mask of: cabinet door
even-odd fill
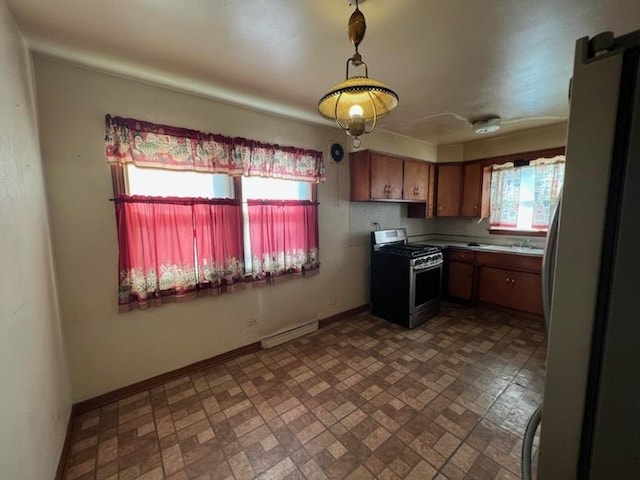
[[[349,156],[350,182],[350,201],[366,201],[370,199],[370,156],[368,151],[360,151],[356,152],[351,152]]]
[[[370,187],[371,199],[402,199],[403,177],[403,163],[402,159],[385,155],[371,154],[371,185]]]
[[[419,200],[415,203],[409,203],[407,211],[410,218],[432,218],[434,215],[435,192],[436,176],[436,166],[430,162],[426,162],[427,178],[427,185],[426,183],[427,190],[424,199]],[[405,182],[407,178],[406,165],[406,161],[405,160]]]
[[[474,217],[480,217],[480,205],[483,174],[482,165],[479,163],[464,164],[463,179],[463,190],[461,212],[461,216]]]
[[[448,290],[449,296],[465,300],[471,300],[472,295],[473,273],[473,265],[459,262],[449,262],[448,269]]]
[[[429,164],[428,187],[428,192],[426,210],[426,218],[433,218],[435,215],[436,188],[436,166],[433,164]]]
[[[407,200],[425,201],[426,202],[428,198],[429,164],[424,162],[405,160],[404,165],[403,194],[403,198]]]
[[[511,281],[514,275],[511,271],[488,267],[481,267],[480,270],[478,292],[478,300],[484,302],[506,307],[510,307],[510,297],[512,288]]]
[[[511,308],[531,313],[543,315],[541,274],[521,272],[515,272],[511,274],[513,279],[511,297]]]
[[[444,165],[438,167],[437,194],[437,216],[458,216],[460,208],[460,197],[461,187],[462,165]]]

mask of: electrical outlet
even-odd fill
[[[251,318],[250,317],[247,321],[247,326],[250,327],[257,325],[258,321],[259,320],[255,317]]]
[[[328,303],[329,306],[334,306],[336,304],[336,300],[334,298],[330,298],[327,303]]]

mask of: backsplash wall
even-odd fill
[[[434,224],[431,220],[411,218],[407,218],[407,205],[402,203],[368,202],[351,202],[349,206],[349,242],[350,246],[361,245],[369,245],[370,239],[370,232],[377,228],[372,223],[377,222],[380,229],[406,228],[408,235],[425,235],[434,233]]]
[[[543,247],[545,239],[541,237],[523,236],[491,235],[488,231],[488,219],[446,218],[421,219],[407,218],[407,205],[400,203],[366,202],[350,202],[349,207],[349,246],[369,245],[370,239],[370,232],[376,228],[372,223],[377,222],[380,229],[406,228],[408,236],[414,236],[423,235],[427,238],[463,241],[504,245],[520,244],[525,241],[534,246]]]
[[[518,244],[528,241],[533,246],[543,247],[545,239],[541,237],[520,236],[494,235],[490,234],[488,230],[489,226],[488,219],[478,219],[456,218],[435,218],[430,220],[430,233],[435,237],[441,237],[444,239],[451,239],[459,237],[461,241],[474,241],[480,243],[486,243],[503,245]]]

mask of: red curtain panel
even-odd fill
[[[236,202],[230,202],[220,201],[194,204],[193,209],[198,271],[198,283],[203,284],[209,283],[213,286],[229,285],[242,280],[244,273],[244,260],[242,236],[242,221],[240,205]]]
[[[243,248],[239,202],[232,200],[217,200],[132,196],[117,196],[116,201],[116,216],[118,231],[119,257],[119,303],[121,311],[158,305],[167,301],[177,301],[194,297],[199,289],[211,288],[242,280],[242,255]]]
[[[248,200],[252,269],[253,277],[260,279],[269,276],[276,276],[286,273],[301,272],[317,268],[319,264],[318,253],[317,204],[309,201],[272,201]]]

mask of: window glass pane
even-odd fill
[[[179,171],[139,168],[132,164],[127,164],[128,191],[130,195],[187,197],[222,198],[234,198],[233,183],[231,177],[223,174],[215,174],[186,171]]]
[[[312,200],[312,183],[306,182],[258,177],[242,177],[243,214],[245,265],[245,271],[250,272],[252,268],[249,218],[246,200],[250,199],[257,200]]]
[[[248,199],[271,200],[311,200],[311,183],[307,182],[258,177],[242,177],[242,187],[244,200]]]
[[[534,173],[534,167],[527,166],[525,167],[520,167],[521,171],[520,198],[519,200],[518,213],[517,229],[522,230],[532,229],[534,192],[534,182],[535,178]]]
[[[541,225],[540,212],[535,215],[536,209],[540,210],[540,206],[535,203],[540,202],[540,198],[544,199],[551,195],[550,202],[552,206],[563,183],[564,175],[564,164],[557,161],[563,157],[559,156],[551,159],[540,159],[532,162],[527,166],[513,168],[520,173],[520,180],[517,204],[517,221],[515,227],[491,226],[492,229],[531,231],[547,231],[543,226],[533,228],[536,224]],[[507,169],[510,165],[494,166],[494,172],[491,178],[491,202],[495,202],[497,215],[499,215],[500,206],[505,202],[510,201],[510,197],[506,196],[506,190],[500,187],[500,179],[497,174],[503,169]],[[555,165],[557,169],[546,173],[550,177],[541,179],[540,165],[548,164]],[[541,191],[541,187],[547,189]]]

